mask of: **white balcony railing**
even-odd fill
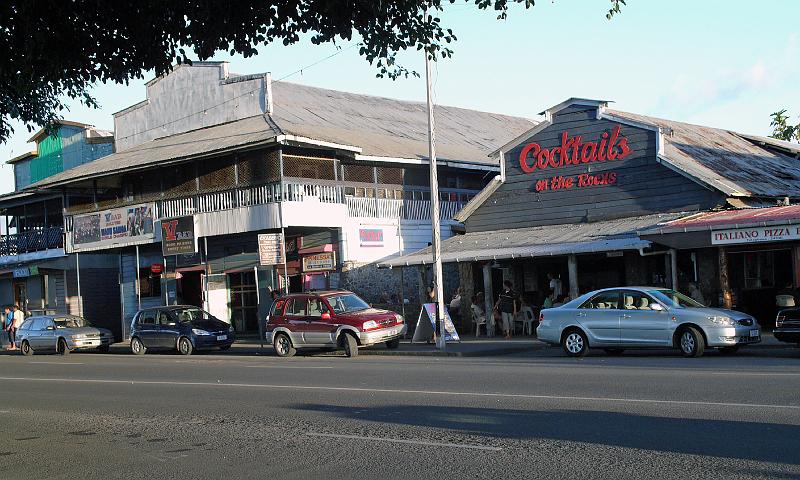
[[[349,216],[354,217],[385,218],[398,218],[410,220],[426,220],[431,218],[431,200],[387,199],[382,199],[355,197],[347,196],[346,200]],[[452,219],[459,210],[465,205],[461,202],[451,201],[439,201],[440,219],[445,220]]]

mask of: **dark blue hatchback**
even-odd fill
[[[189,355],[195,350],[203,350],[217,348],[227,351],[235,340],[235,334],[232,326],[214,317],[205,311],[194,306],[170,306],[141,310],[135,315],[131,325],[131,351],[137,355],[143,355],[148,349],[173,349],[184,355]]]

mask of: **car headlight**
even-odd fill
[[[371,321],[364,322],[361,329],[366,330],[378,328],[378,323],[373,320],[369,320]]]
[[[775,326],[779,328],[780,326],[781,328],[785,320],[785,315],[781,315],[779,314],[776,318]]]
[[[81,340],[86,338],[85,335],[81,334],[75,334],[70,336],[70,338],[74,340]]]
[[[711,322],[718,325],[725,326],[733,326],[735,323],[733,319],[729,317],[723,316],[708,316],[707,319]]]
[[[193,327],[192,332],[193,334],[203,336],[207,335],[211,335],[209,332],[201,329],[194,329]]]
[[[397,322],[400,323],[404,323],[404,319],[402,315],[398,314],[396,314],[395,317]]]

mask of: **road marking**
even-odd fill
[[[491,451],[501,451],[502,448],[479,445],[434,442],[421,440],[412,440],[392,438],[376,437],[355,435],[333,434],[306,432],[307,436],[317,437],[334,438],[373,441],[379,441],[391,443],[396,443],[428,446],[441,447],[447,447]]]
[[[324,391],[370,393],[405,394],[418,395],[507,398],[518,399],[541,400],[582,401],[604,403],[620,403],[707,406],[800,410],[800,405],[792,405],[697,401],[603,397],[596,397],[499,393],[423,390],[385,389],[361,387],[340,387],[266,384],[191,382],[132,380],[89,379],[37,378],[15,377],[0,377],[0,381],[108,384],[142,385],[147,386],[188,386],[268,389]]]
[[[333,366],[292,366],[270,365],[245,365],[244,368],[262,368],[285,369],[333,369]]]
[[[28,363],[35,364],[43,364],[64,365],[84,365],[84,363],[76,362],[69,362],[47,361],[32,361]]]

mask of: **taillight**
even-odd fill
[[[777,327],[781,327],[783,324],[785,320],[785,315],[778,315],[776,318],[775,326]]]
[[[539,323],[542,323],[544,320],[544,314],[542,313],[540,313],[539,319]]]

